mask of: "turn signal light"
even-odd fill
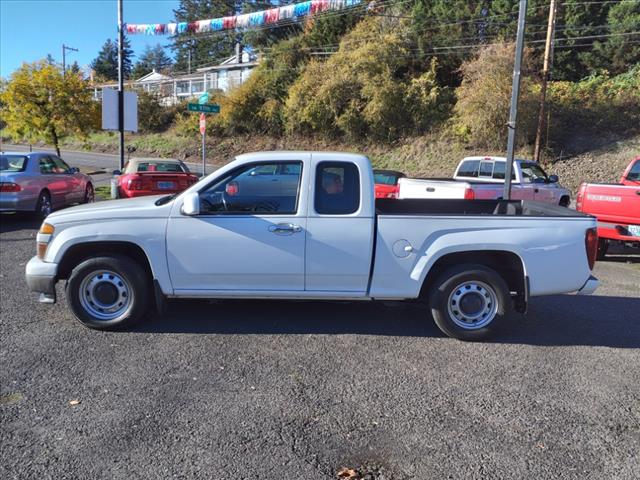
[[[54,228],[51,224],[45,223],[43,223],[39,231],[39,233],[44,234],[53,234],[55,229]]]
[[[18,192],[22,190],[21,186],[15,183],[9,182],[0,182],[0,192]]]

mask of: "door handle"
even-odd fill
[[[295,225],[290,223],[279,223],[281,224],[271,225],[267,228],[270,232],[281,235],[289,235],[300,232],[303,229],[299,225]]]

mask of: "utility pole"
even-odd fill
[[[120,171],[124,170],[124,160],[125,156],[124,141],[124,83],[123,60],[123,44],[124,40],[123,15],[123,0],[118,0],[118,116],[119,138],[119,159]]]
[[[539,162],[541,150],[542,137],[545,126],[546,92],[552,61],[555,32],[555,24],[556,20],[557,4],[556,0],[551,0],[550,7],[543,64],[541,93],[537,128],[534,152],[534,161]]]
[[[188,74],[192,73],[191,72],[191,42],[189,42],[188,57]]]
[[[78,52],[79,50],[75,48],[63,44],[62,47],[62,55],[63,71],[63,75],[66,74],[66,50]]]
[[[516,44],[515,56],[512,87],[512,93],[509,118],[508,125],[508,140],[503,197],[505,200],[509,200],[511,195],[511,177],[513,169],[514,152],[515,148],[517,114],[520,84],[522,58],[524,45],[524,37],[526,22],[527,0],[520,0]]]

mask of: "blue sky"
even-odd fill
[[[117,0],[0,0],[0,76],[7,77],[24,62],[31,62],[44,58],[50,53],[58,63],[62,61],[62,44],[78,48],[80,52],[67,52],[67,60],[68,66],[77,60],[81,67],[88,65],[97,55],[106,38],[117,39]],[[123,0],[124,21],[131,23],[167,23],[173,20],[173,11],[178,5],[178,0]],[[146,45],[168,44],[168,38],[163,36],[129,35],[134,54],[142,53]]]

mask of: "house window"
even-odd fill
[[[189,92],[189,82],[187,81],[181,81],[177,82],[176,87],[177,94],[188,94]]]

